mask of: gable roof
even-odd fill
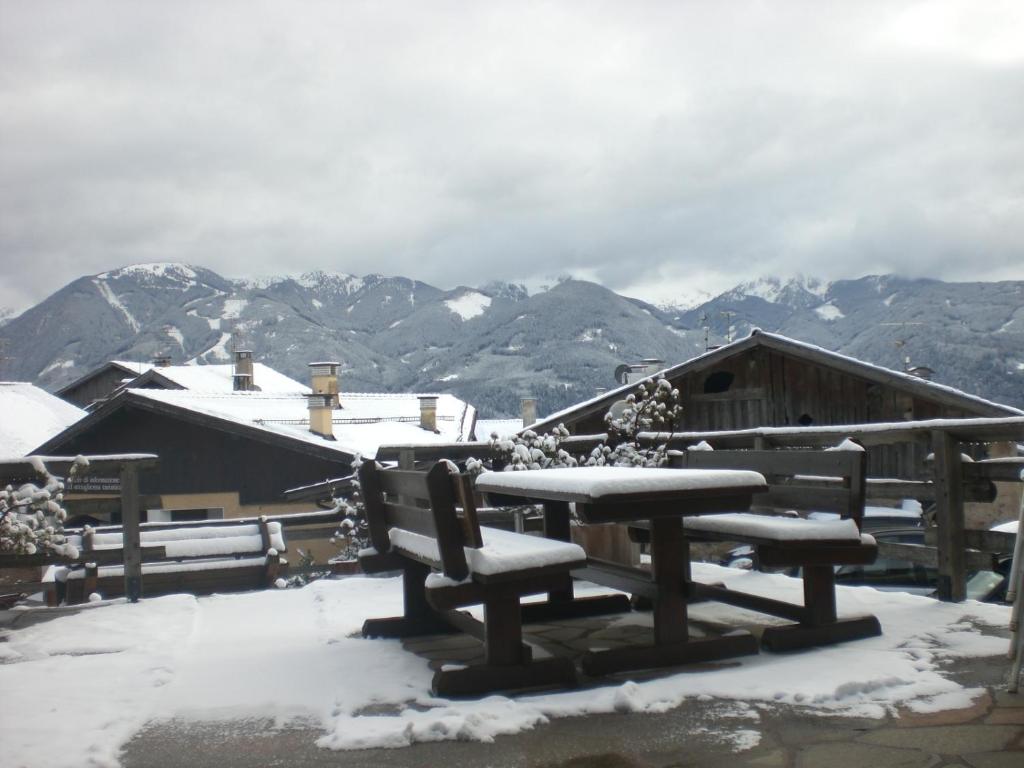
[[[0,382],[0,455],[12,457],[24,456],[41,442],[63,431],[86,415],[85,411],[27,382]]]
[[[109,371],[117,371],[123,373],[125,381],[134,379],[152,369],[154,365],[150,363],[112,360],[86,373],[55,391],[55,396],[62,397],[68,392]]]
[[[341,408],[334,413],[334,440],[327,440],[309,430],[306,393],[233,392],[214,393],[177,390],[126,388],[80,421],[37,448],[39,454],[59,451],[61,445],[90,429],[124,407],[133,407],[332,460],[347,460],[358,454],[372,458],[380,445],[393,443],[414,444],[446,443],[469,440],[477,414],[473,407],[452,395],[437,395],[437,434],[419,428],[419,396],[414,394],[347,393],[339,396]]]
[[[875,382],[897,388],[924,399],[967,410],[983,416],[1024,416],[1024,411],[969,394],[955,388],[863,361],[781,335],[754,329],[749,336],[653,374],[650,379],[662,376],[669,379],[714,367],[726,359],[759,346],[775,350],[793,357],[828,367]],[[611,405],[637,389],[638,381],[610,390],[596,397],[552,414],[530,426],[533,431],[548,431],[571,417],[574,422],[598,412],[606,412]]]
[[[235,367],[231,364],[211,364],[209,365],[177,365],[153,367],[126,385],[133,388],[143,387],[151,383],[159,384],[169,389],[183,389],[201,392],[220,393],[233,392]],[[252,381],[259,391],[265,393],[310,393],[310,388],[262,363],[254,362]]]

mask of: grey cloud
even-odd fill
[[[832,278],[888,271],[953,279],[1024,278],[1024,139],[1024,55],[988,56],[984,39],[920,40],[898,19],[913,3],[803,4],[599,4],[407,3],[177,3],[172,6],[120,2],[46,6],[0,1],[0,306],[23,306],[78,275],[145,260],[186,260],[234,277],[318,268],[407,275],[443,286],[569,273],[595,276],[614,289],[699,278],[720,286],[766,272],[801,272]],[[1008,4],[1001,26],[1024,25],[1023,13]],[[969,13],[971,4],[948,0],[944,5]]]

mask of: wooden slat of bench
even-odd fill
[[[429,502],[428,490],[424,480],[424,473],[410,470],[390,469],[379,473],[380,481],[382,490],[390,496],[400,496],[406,499],[416,499],[425,502]]]
[[[850,491],[839,487],[827,488],[804,485],[795,482],[791,484],[770,484],[768,491],[756,497],[755,502],[757,506],[820,511],[834,511],[845,510],[850,501]]]
[[[796,451],[774,450],[752,450],[748,451],[687,451],[684,465],[689,468],[724,469],[752,469],[766,475],[813,475],[829,477],[836,476],[849,476],[851,468],[851,455],[863,454],[858,451]]]
[[[436,526],[433,511],[429,509],[414,507],[394,502],[386,501],[381,505],[389,527],[397,528],[410,531],[434,538],[437,536]]]

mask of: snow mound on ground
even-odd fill
[[[705,669],[668,670],[642,682],[610,682],[597,688],[453,701],[430,696],[431,670],[426,659],[406,651],[397,640],[363,639],[358,632],[365,618],[400,614],[402,606],[402,579],[356,578],[316,582],[304,588],[196,598],[182,596],[148,599],[135,605],[106,604],[9,633],[0,666],[0,691],[19,691],[17,696],[0,697],[0,732],[5,762],[49,766],[118,765],[118,751],[142,725],[170,721],[229,721],[252,717],[270,718],[280,726],[318,724],[323,732],[316,743],[330,749],[400,747],[422,741],[469,740],[486,741],[543,725],[553,718],[597,714],[666,712],[688,700],[701,701],[701,728],[711,729],[733,751],[748,749],[759,740],[757,707],[765,703],[797,704],[826,714],[871,717],[894,715],[903,707],[924,711],[968,706],[979,691],[948,678],[942,670],[949,659],[1005,653],[1006,640],[982,631],[985,626],[1004,627],[1009,619],[1009,607],[976,603],[944,604],[924,597],[859,588],[838,588],[839,615],[876,614],[885,634],[842,645],[787,654],[763,653]],[[800,579],[694,564],[696,579],[798,603],[803,599]],[[783,622],[710,601],[689,607],[694,622],[735,628]],[[629,624],[649,625],[650,614],[634,613],[611,619],[611,627]],[[579,584],[580,596],[607,591]]]

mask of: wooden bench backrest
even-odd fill
[[[853,519],[861,527],[865,504],[866,452],[854,450],[716,450],[712,451],[688,451],[673,455],[673,466],[708,469],[744,469],[756,471],[764,475],[769,485],[769,492],[756,496],[756,505],[793,509],[837,512],[844,518]]]
[[[381,468],[375,461],[366,461],[361,466],[358,473],[371,541],[377,552],[390,552],[391,544],[388,532],[391,528],[399,528],[436,539],[444,573],[453,579],[462,580],[469,574],[464,547],[478,548],[483,545],[468,477],[460,475],[447,461],[438,462],[427,472]]]

